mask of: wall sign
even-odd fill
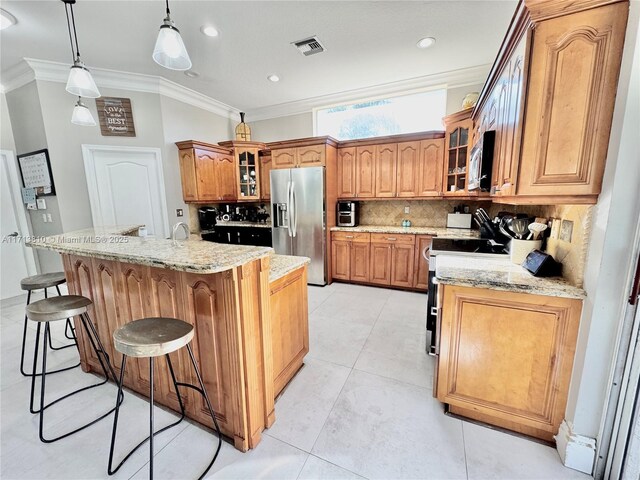
[[[102,136],[117,136],[134,137],[136,136],[132,112],[131,103],[129,98],[108,97],[101,97],[96,99],[96,103]]]
[[[50,161],[47,148],[36,151],[19,155],[17,157],[23,183],[25,188],[34,188],[37,196],[51,196],[55,195],[55,188],[51,168]]]

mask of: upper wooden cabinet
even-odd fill
[[[423,132],[415,134],[408,134],[340,142],[338,161],[337,192],[339,198],[414,198],[442,196],[442,184],[444,132]]]
[[[443,118],[443,123],[445,127],[445,152],[443,182],[443,194],[446,196],[464,196],[468,195],[468,183],[467,178],[469,154],[471,149],[471,140],[473,123],[471,116],[473,109],[471,108],[447,116]]]
[[[270,200],[270,174],[272,167],[272,158],[270,150],[264,150],[259,152],[260,178],[260,199],[265,201]]]
[[[330,137],[326,136],[324,137],[315,137],[278,142],[273,142],[268,144],[272,155],[272,169],[327,166],[327,148],[336,148],[338,144],[336,140]]]
[[[179,156],[184,202],[233,201],[237,199],[237,179],[236,164],[231,150],[215,145],[192,141],[176,142],[179,149]]]
[[[218,143],[221,147],[233,149],[237,178],[238,201],[258,201],[261,197],[260,189],[261,183],[261,171],[259,163],[259,151],[265,148],[265,143],[242,141],[228,141]]]
[[[629,7],[629,1],[578,1],[559,7],[557,2],[543,2],[539,0],[525,0],[519,6],[472,116],[477,126],[476,139],[486,130],[496,130],[496,142],[492,180],[494,201],[513,204],[596,203],[602,183]]]
[[[397,162],[398,144],[384,144],[382,145],[376,145],[375,154],[375,196],[379,198],[396,196],[396,186]]]

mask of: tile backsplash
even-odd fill
[[[453,213],[454,208],[462,204],[470,206],[470,213],[480,206],[486,208],[491,204],[487,202],[467,202],[437,199],[432,201],[422,200],[359,201],[360,224],[376,226],[400,226],[403,220],[411,220],[412,226],[421,227],[446,227],[447,213]],[[409,207],[410,213],[405,213],[405,207]]]

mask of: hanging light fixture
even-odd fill
[[[80,58],[73,8],[76,0],[62,0],[65,5],[65,10],[72,53],[74,63],[71,68],[66,86],[66,90],[73,95],[91,98],[96,98],[101,96],[97,87],[89,71],[84,65]]]
[[[78,100],[74,108],[72,115],[71,122],[74,124],[82,126],[95,126],[96,123],[89,109],[82,102],[80,97],[78,97]]]
[[[183,71],[188,70],[193,66],[179,31],[175,26],[174,22],[170,18],[170,12],[168,0],[166,0],[166,16],[160,28],[154,49],[152,57],[155,62],[164,67],[170,69]]]

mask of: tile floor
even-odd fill
[[[425,295],[343,284],[334,284],[326,288],[309,288],[310,348],[305,365],[276,402],[276,424],[264,434],[260,447],[243,455],[225,442],[219,458],[209,474],[209,478],[234,479],[490,479],[560,479],[589,477],[564,467],[555,450],[534,442],[445,416],[439,403],[431,395],[433,360],[425,354],[426,334],[424,326],[426,312]],[[24,298],[2,302],[1,316],[0,423],[0,478],[5,479],[82,479],[105,478],[112,418],[59,442],[45,446],[37,438],[37,417],[27,411],[30,381],[18,373]],[[196,478],[207,462],[216,440],[205,430],[185,421],[157,438],[154,476],[159,479]],[[111,384],[69,400],[64,408],[52,407],[44,431],[52,433],[112,407],[116,389]],[[147,402],[131,394],[126,396],[120,439],[122,450],[135,444],[147,427]],[[78,369],[51,377],[52,395],[86,384],[96,379]],[[148,479],[148,449],[141,449],[114,477]],[[71,348],[51,355],[51,366],[70,364],[75,356]],[[157,408],[156,425],[171,421],[173,414]],[[63,339],[60,327],[53,332],[59,345]]]

